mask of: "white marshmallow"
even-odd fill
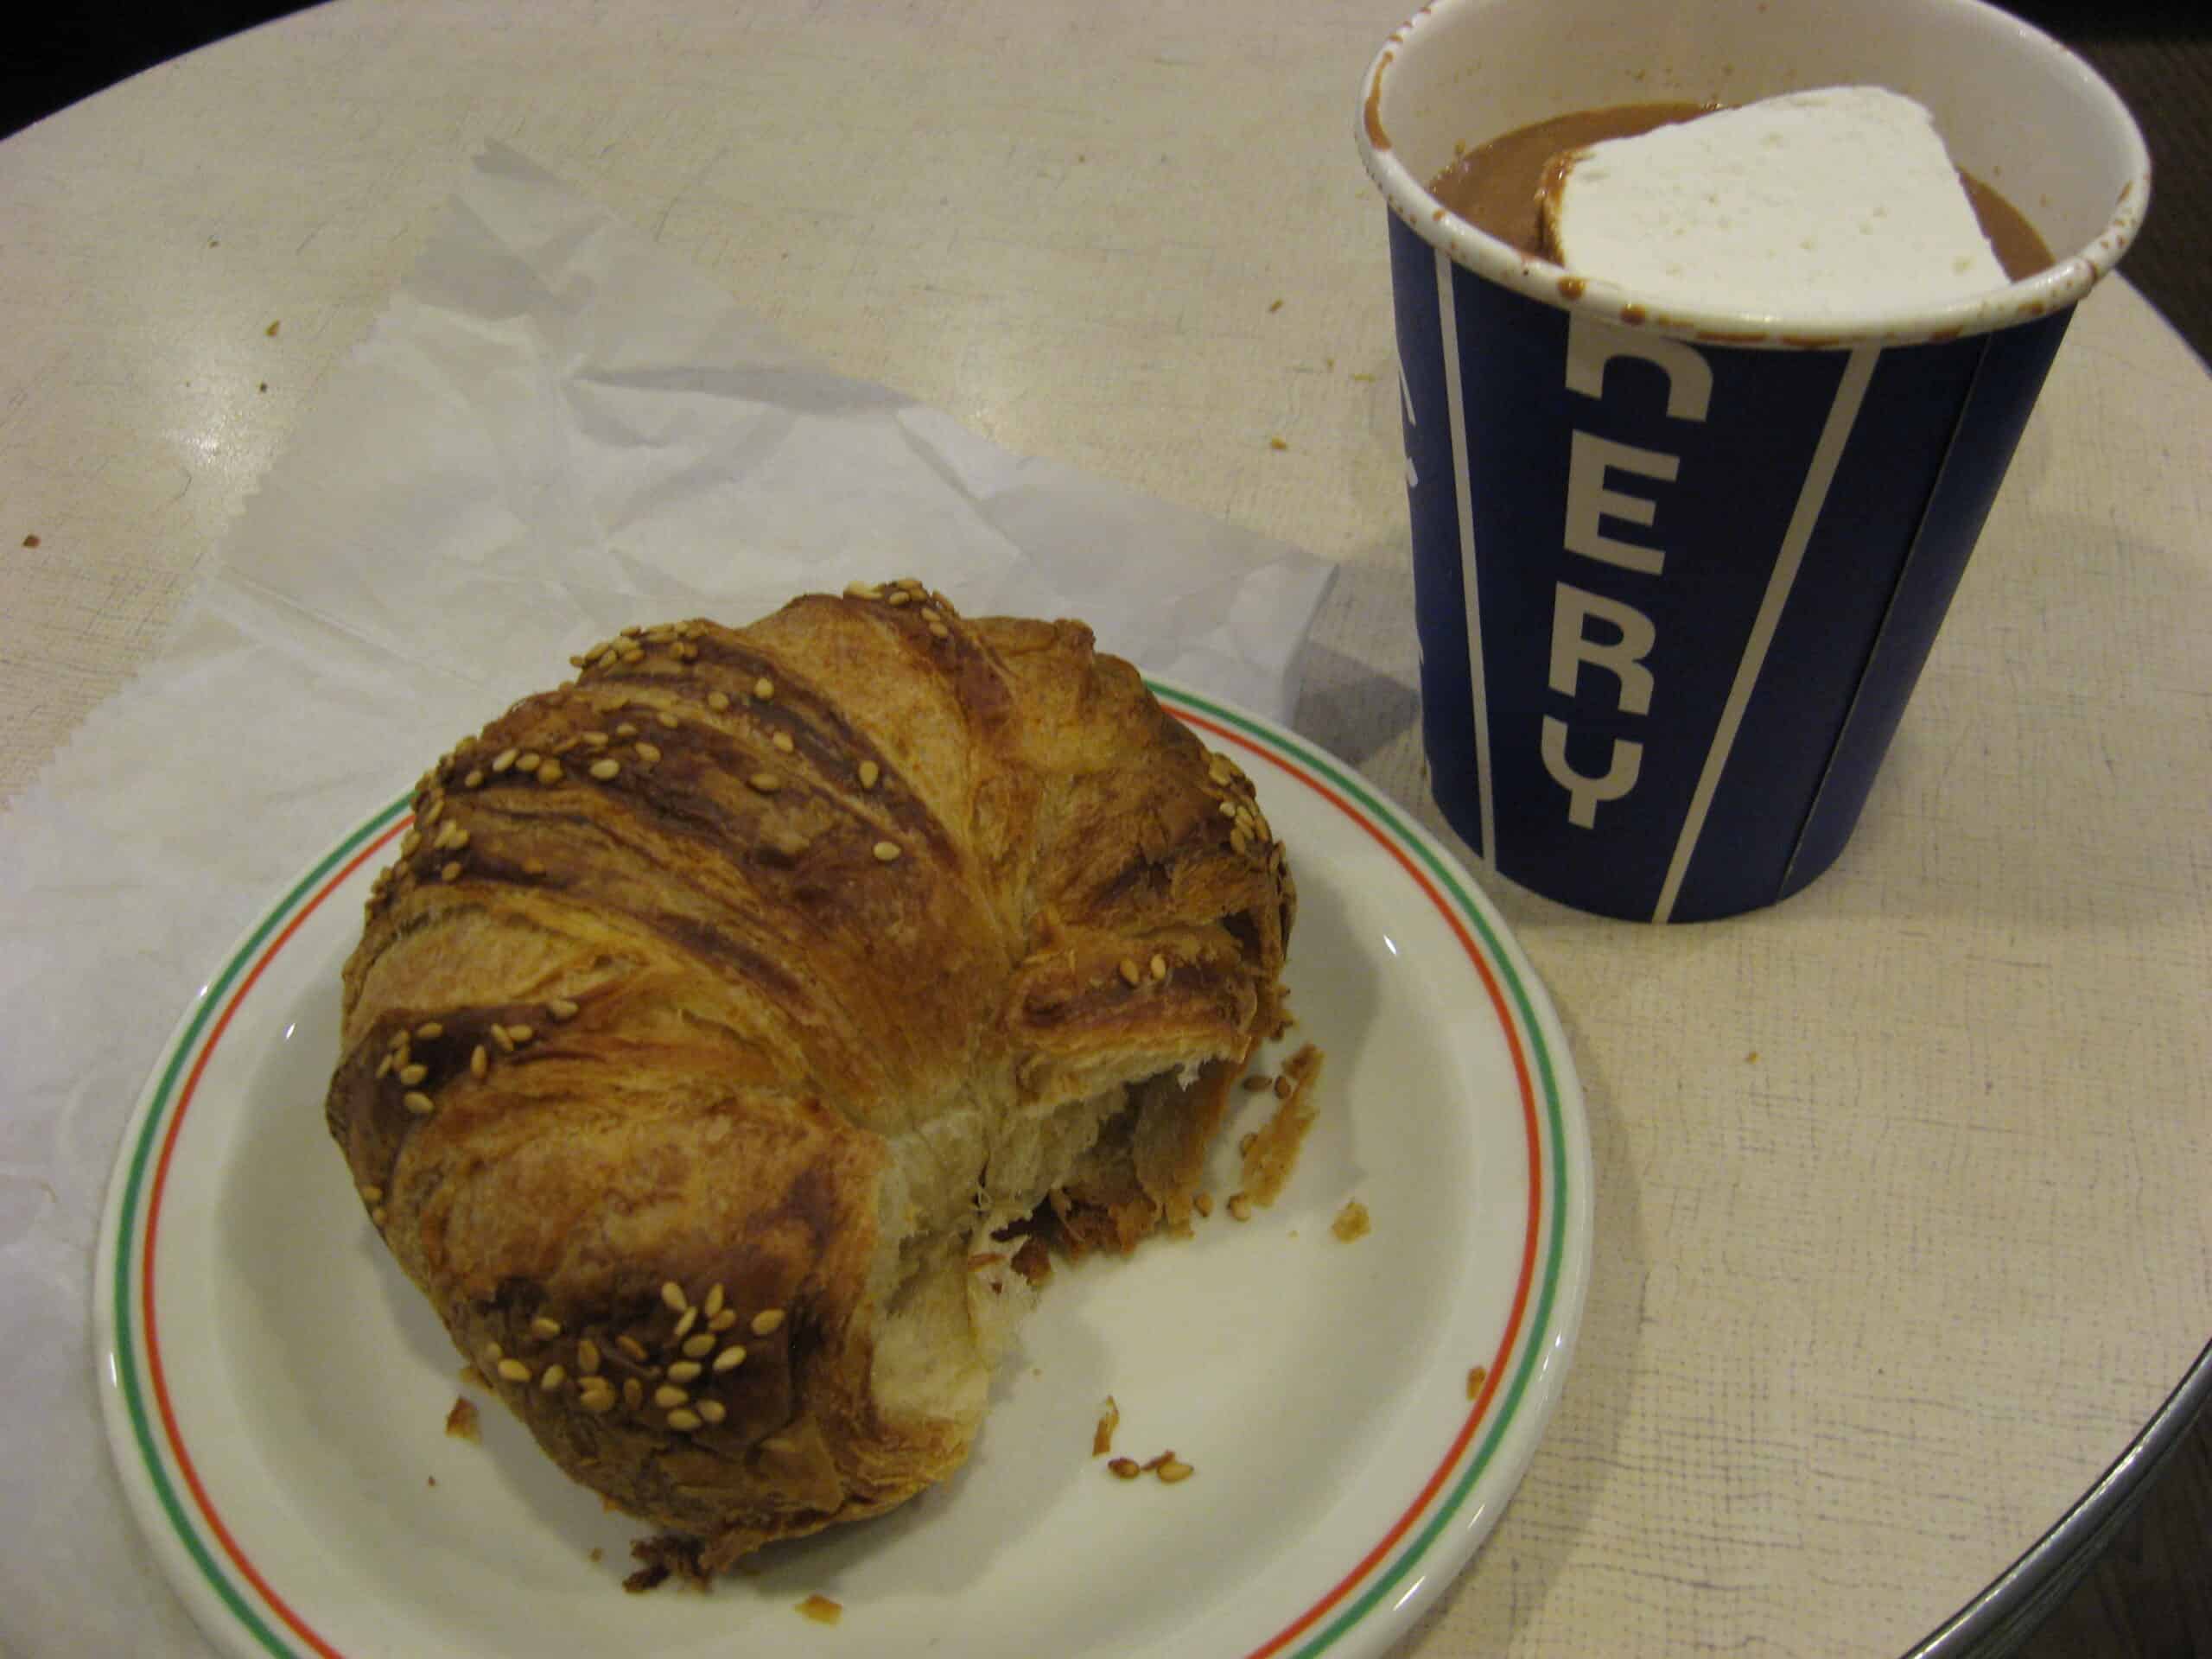
[[[1853,86],[1785,94],[1573,152],[1543,204],[1546,239],[1560,264],[1662,302],[1774,316],[1837,316],[1936,305],[2003,286],[2008,280],[1985,237],[1929,113],[1916,101],[1878,87]]]

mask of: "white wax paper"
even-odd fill
[[[735,622],[855,578],[920,575],[969,613],[1077,615],[1141,667],[1283,718],[1292,708],[1295,658],[1332,571],[1310,555],[1049,463],[1012,455],[894,391],[814,371],[710,283],[508,149],[480,157],[416,268],[353,358],[329,379],[156,662],[86,725],[0,823],[0,1647],[13,1654],[206,1651],[136,1532],[107,1459],[90,1329],[91,1264],[111,1159],[162,1042],[238,933],[306,866],[465,730],[567,673],[566,656],[625,625],[704,614]]]

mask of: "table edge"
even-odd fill
[[[2143,1501],[2158,1473],[2169,1465],[2200,1416],[2212,1410],[2212,1342],[2209,1342],[2140,1432],[2090,1487],[2048,1530],[1985,1588],[1909,1651],[1906,1659],[1973,1659],[2009,1653],[2046,1618],[2083,1576]]]

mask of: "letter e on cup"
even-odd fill
[[[1631,473],[1662,481],[1673,481],[1680,467],[1678,457],[1604,439],[1578,429],[1572,434],[1563,544],[1568,551],[1646,574],[1659,575],[1665,558],[1662,550],[1627,543],[1603,533],[1599,524],[1605,516],[1649,527],[1656,510],[1652,499],[1606,488],[1609,472]]]
[[[1645,574],[1661,574],[1664,553],[1604,534],[1600,521],[1607,517],[1648,528],[1656,516],[1652,500],[1606,487],[1608,472],[1632,474],[1662,481],[1674,481],[1679,467],[1678,457],[1601,438],[1578,429],[1573,432],[1563,542],[1566,550]],[[1607,364],[1621,357],[1639,359],[1659,368],[1666,381],[1666,413],[1672,418],[1700,423],[1707,419],[1713,388],[1712,366],[1696,349],[1682,342],[1605,325],[1577,314],[1570,319],[1565,378],[1568,391],[1602,401]]]

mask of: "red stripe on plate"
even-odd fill
[[[204,1071],[237,1009],[275,957],[327,898],[412,821],[405,816],[335,872],[270,943],[238,986],[212,1028],[187,1077],[164,1136],[151,1187],[141,1256],[141,1305],[147,1366],[161,1421],[181,1474],[223,1549],[268,1607],[324,1659],[344,1659],[281,1598],[253,1566],[217,1512],[185,1447],[168,1391],[159,1343],[153,1291],[157,1233],[166,1181],[180,1129]]]
[[[1278,752],[1202,716],[1178,708],[1172,711],[1182,721],[1260,755],[1328,801],[1382,846],[1428,898],[1455,933],[1484,985],[1512,1055],[1528,1143],[1529,1190],[1522,1262],[1506,1328],[1478,1398],[1442,1459],[1408,1506],[1381,1538],[1335,1586],[1277,1634],[1250,1651],[1246,1659],[1265,1659],[1282,1649],[1333,1608],[1375,1570],[1425,1511],[1464,1454],[1497,1394],[1522,1326],[1533,1288],[1541,1233],[1542,1161],[1538,1115],[1529,1067],[1504,996],[1484,956],[1451,906],[1395,839],[1335,790]]]
[[[1285,1628],[1249,1653],[1246,1659],[1269,1659],[1336,1606],[1385,1559],[1435,1497],[1463,1456],[1495,1399],[1525,1318],[1532,1291],[1541,1231],[1542,1150],[1529,1065],[1504,996],[1484,953],[1447,900],[1395,841],[1342,794],[1277,750],[1188,710],[1173,709],[1177,718],[1261,757],[1296,779],[1350,818],[1389,853],[1451,927],[1484,986],[1511,1053],[1529,1147],[1529,1192],[1522,1257],[1505,1332],[1492,1359],[1484,1387],[1445,1455],[1408,1506],[1380,1539],[1338,1582]],[[313,912],[364,863],[404,831],[412,817],[403,817],[332,875],[265,948],[228,1002],[193,1064],[164,1137],[153,1181],[142,1253],[141,1306],[149,1373],[166,1437],[188,1488],[227,1556],[275,1614],[324,1659],[345,1659],[300,1618],[255,1568],[217,1512],[183,1444],[166,1385],[153,1300],[156,1237],[168,1171],[181,1128],[204,1070],[236,1011],[270,963]]]

